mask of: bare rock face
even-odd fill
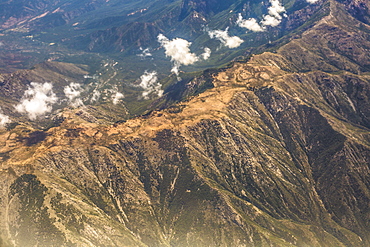
[[[172,107],[110,126],[87,122],[66,109],[64,113],[64,121],[57,127],[48,129],[40,139],[27,143],[36,130],[21,124],[10,131],[0,131],[0,171],[2,179],[0,183],[0,244],[7,246],[370,246],[370,234],[370,130],[370,91],[368,33],[357,19],[345,13],[345,5],[330,1],[331,13],[301,35],[282,46],[275,53],[267,52],[254,56],[247,62],[234,63],[227,68],[210,73],[213,87]],[[206,79],[198,78],[188,83],[187,88],[192,93],[192,86]]]

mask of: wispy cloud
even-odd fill
[[[229,36],[228,32],[228,28],[227,27],[224,31],[222,30],[214,30],[208,31],[208,35],[213,39],[214,38],[219,40],[224,45],[229,48],[236,48],[240,46],[244,41],[240,38],[237,36]]]
[[[83,105],[83,101],[82,100],[80,97],[83,90],[80,84],[72,82],[71,81],[70,85],[64,87],[64,93],[67,98],[68,98],[69,102],[72,107],[78,107]]]
[[[114,105],[117,105],[120,101],[120,100],[124,98],[124,94],[123,94],[119,92],[116,92],[112,94],[112,101]]]
[[[2,128],[6,126],[7,124],[11,122],[10,118],[4,114],[3,114],[0,106],[0,128]]]
[[[140,78],[141,82],[140,82],[139,86],[145,90],[142,93],[142,97],[145,99],[149,99],[149,95],[153,93],[156,93],[158,97],[161,97],[163,94],[162,86],[158,81],[157,72],[155,71],[150,72],[146,71],[145,71],[143,75]]]
[[[18,112],[27,114],[30,119],[34,120],[43,115],[52,111],[52,105],[56,103],[58,99],[57,98],[52,89],[53,87],[51,83],[45,83],[41,84],[41,83],[32,82],[29,87],[25,92],[22,98],[20,103],[15,107]]]
[[[96,102],[100,99],[101,93],[98,89],[94,89],[94,90],[90,99],[91,104],[92,103]]]
[[[151,53],[149,48],[143,49],[141,46],[140,49],[141,53],[136,55],[140,57],[142,58],[151,57],[152,57],[152,53]]]
[[[171,60],[173,63],[173,67],[171,71],[175,73],[177,76],[179,73],[179,69],[181,65],[189,65],[193,64],[199,60],[199,59],[196,54],[192,53],[189,48],[191,44],[192,43],[188,41],[180,38],[176,38],[172,40],[170,40],[162,34],[158,34],[158,42],[164,47],[166,56],[171,58]]]

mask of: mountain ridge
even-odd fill
[[[0,134],[1,174],[5,178],[0,185],[1,203],[0,237],[12,246],[51,246],[55,245],[76,246],[162,246],[369,246],[370,160],[369,102],[370,82],[368,62],[370,27],[355,15],[351,16],[347,11],[348,5],[329,0],[330,13],[308,29],[272,51],[254,55],[246,61],[233,62],[227,68],[211,70],[199,77],[184,83],[183,87],[188,90],[176,104],[172,102],[161,110],[153,109],[145,115],[112,124],[89,122],[79,113],[80,109],[65,109],[61,112],[63,120],[59,125],[42,131],[22,123]],[[205,84],[207,88],[199,91],[193,90]],[[27,234],[34,234],[31,240]],[[167,101],[165,94],[161,100]]]

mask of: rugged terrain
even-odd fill
[[[64,0],[52,1],[36,0],[36,1],[19,0],[0,3],[0,72],[13,72],[19,69],[31,68],[34,64],[47,60],[76,63],[80,63],[81,55],[87,56],[84,62],[90,64],[101,60],[103,56],[115,59],[127,68],[134,70],[141,67],[149,68],[151,64],[136,56],[140,52],[140,48],[149,48],[157,58],[158,69],[168,69],[160,45],[157,40],[157,36],[161,33],[172,39],[177,37],[186,39],[193,43],[192,50],[198,52],[207,45],[217,57],[206,61],[199,61],[194,67],[190,66],[186,69],[193,71],[223,65],[238,56],[252,53],[256,47],[276,40],[311,22],[318,16],[322,16],[322,2],[315,4],[310,4],[303,0],[286,0],[282,1],[286,9],[287,17],[283,19],[281,25],[269,28],[270,32],[249,32],[235,25],[238,16],[241,12],[246,18],[253,17],[260,21],[270,5],[269,1],[249,1],[239,0],[235,1],[197,0],[161,0],[151,1],[147,0],[133,1],[129,0],[123,1],[119,0],[69,1]],[[229,35],[239,35],[245,40],[239,48],[231,50],[220,45],[219,41],[210,39],[205,29],[225,30],[229,26]],[[90,52],[100,53],[94,57]]]
[[[24,122],[0,132],[0,170],[2,179],[0,185],[0,233],[2,246],[365,246],[370,246],[370,66],[370,27],[367,23],[368,14],[363,12],[366,1],[353,1],[349,5],[332,0],[326,3],[328,13],[305,31],[292,36],[277,48],[254,56],[245,61],[233,62],[227,68],[209,71],[185,84],[182,92],[198,92],[181,95],[185,99],[162,110],[154,110],[143,116],[112,124],[90,121],[80,115],[81,109],[61,109],[59,116],[64,120],[52,127],[41,129]],[[168,106],[165,102],[173,102],[170,91],[152,105]],[[17,85],[21,87],[22,80],[17,76],[18,83],[3,83],[10,93]],[[84,67],[67,67],[74,70],[70,77],[85,74]],[[195,90],[210,81],[213,87],[206,90]]]

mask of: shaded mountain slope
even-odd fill
[[[51,3],[42,0],[33,2],[27,1],[13,1],[1,3],[0,14],[3,18],[0,22],[0,32],[6,36],[2,41],[5,51],[0,50],[0,55],[6,63],[1,67],[9,67],[8,71],[17,68],[24,68],[28,66],[30,61],[27,55],[40,57],[38,61],[50,57],[50,53],[56,53],[58,58],[65,59],[77,50],[89,52],[112,53],[122,52],[126,56],[137,52],[140,46],[156,49],[159,45],[157,41],[158,34],[162,33],[172,39],[178,37],[185,38],[194,43],[194,48],[201,49],[211,44],[211,48],[220,58],[229,55],[228,59],[218,59],[225,63],[236,57],[238,54],[227,54],[226,48],[219,51],[219,41],[212,41],[205,30],[205,26],[215,29],[223,29],[230,27],[230,35],[240,35],[245,41],[239,51],[239,55],[243,54],[242,49],[256,47],[278,39],[302,25],[316,15],[322,13],[322,3],[309,4],[304,0],[287,0],[283,2],[288,14],[282,21],[281,25],[271,28],[271,33],[264,32],[254,33],[236,26],[236,21],[240,12],[246,18],[254,17],[261,21],[263,16],[267,14],[271,4],[267,1],[262,3],[258,1],[214,1],[206,0],[188,1],[184,0],[150,1],[146,0],[136,1],[123,1],[115,0],[105,1],[101,0],[91,1],[55,1]],[[19,49],[28,51],[20,53]],[[8,58],[15,55],[13,59]]]
[[[369,48],[369,26],[349,14],[345,5],[330,0],[330,14],[301,35],[275,51],[256,55],[246,62],[238,62],[212,74],[214,87],[166,109],[110,126],[89,123],[77,116],[74,110],[63,110],[64,120],[60,126],[41,132],[22,124],[0,134],[1,184],[0,230],[3,241],[11,246],[202,246],[368,246],[370,242],[370,169],[369,97],[370,93]],[[190,89],[201,80],[196,78],[185,85]]]

